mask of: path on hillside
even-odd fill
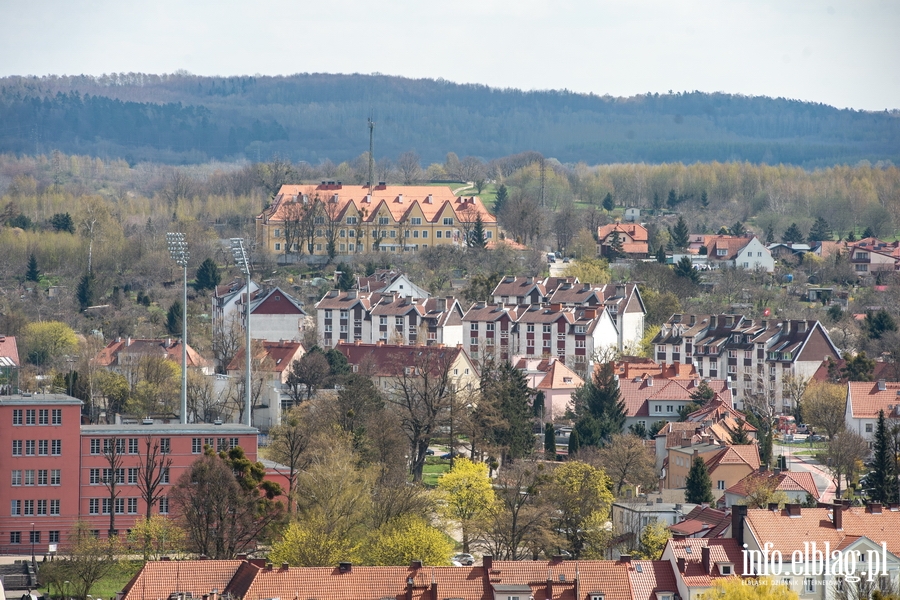
[[[462,191],[475,187],[473,183],[466,183],[468,184],[464,186],[451,191],[454,196],[458,196]]]

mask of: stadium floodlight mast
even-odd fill
[[[235,262],[245,276],[246,280],[246,300],[245,304],[246,320],[245,326],[246,336],[245,357],[246,361],[245,390],[245,424],[252,427],[252,417],[251,410],[252,406],[251,397],[251,348],[250,315],[251,276],[250,265],[250,261],[245,247],[243,238],[231,238],[231,248]]]
[[[187,416],[187,313],[187,266],[189,255],[184,233],[170,233],[166,233],[168,249],[171,257],[174,262],[183,268],[183,291],[182,314],[182,378],[181,401],[181,411],[180,422],[185,425],[188,421]]]

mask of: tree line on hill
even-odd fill
[[[559,91],[525,91],[435,80],[369,75],[301,74],[283,77],[203,77],[182,73],[167,75],[133,73],[98,76],[7,77],[0,80],[0,119],[10,125],[0,137],[0,151],[41,153],[51,149],[139,161],[150,160],[181,164],[230,159],[268,160],[276,155],[313,164],[326,160],[345,162],[368,145],[366,118],[375,115],[378,155],[393,157],[414,149],[430,163],[452,149],[487,160],[532,149],[567,163],[742,161],[811,167],[884,160],[899,162],[900,126],[895,114],[840,110],[821,104],[769,98],[699,92],[638,95],[627,99]]]

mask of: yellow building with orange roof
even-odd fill
[[[369,252],[393,252],[414,251],[432,246],[453,244],[465,245],[480,216],[486,242],[490,244],[500,240],[496,217],[489,213],[478,196],[456,196],[447,186],[392,186],[381,184],[377,186],[343,185],[339,182],[323,182],[317,185],[284,185],[269,207],[256,217],[258,241],[272,254],[299,254],[328,255],[331,247],[333,255],[348,255]]]

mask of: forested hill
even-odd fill
[[[785,163],[809,167],[882,160],[900,164],[900,113],[840,110],[826,105],[787,100],[700,92],[616,98],[559,91],[527,92],[435,80],[369,75],[304,74],[282,77],[202,77],[179,73],[171,75],[117,74],[98,77],[9,77],[0,79],[0,152],[43,153],[56,149],[64,152],[188,164],[213,159],[268,159],[274,155],[314,163],[327,159],[336,162],[352,159],[368,149],[367,117],[376,120],[376,157],[394,158],[411,149],[426,163],[442,160],[448,151],[490,159],[532,149],[567,163],[746,161],[757,163]]]

